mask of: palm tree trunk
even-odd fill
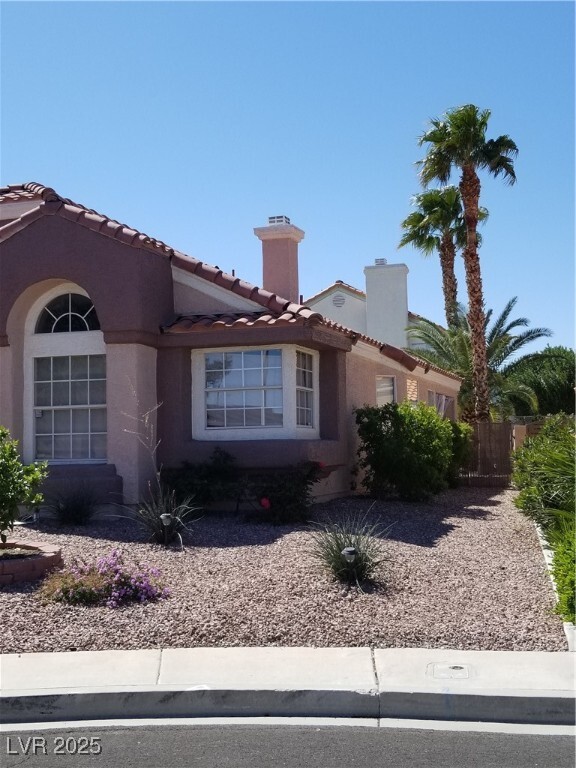
[[[475,417],[478,422],[490,421],[488,376],[486,353],[484,300],[477,244],[477,230],[480,189],[480,181],[473,165],[465,165],[462,169],[462,177],[459,185],[462,199],[467,236],[467,242],[463,254],[465,269],[469,308],[468,319],[470,328],[473,363],[473,382],[475,398]]]
[[[457,281],[454,269],[455,257],[456,251],[453,238],[450,232],[445,232],[442,237],[439,250],[442,274],[443,290],[447,326],[450,327],[455,324],[457,315]]]

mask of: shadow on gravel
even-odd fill
[[[314,508],[314,518],[319,522],[341,522],[348,516],[365,515],[367,524],[379,524],[384,530],[383,539],[392,540],[423,547],[434,547],[440,539],[450,534],[458,526],[453,518],[483,519],[491,515],[491,508],[497,508],[500,502],[496,497],[499,491],[492,488],[459,488],[446,491],[426,502],[409,502],[391,498],[375,500],[368,497],[352,497],[336,500],[319,505]]]

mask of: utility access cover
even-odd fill
[[[432,676],[436,679],[462,679],[470,677],[470,665],[466,664],[433,663],[432,663],[427,665],[427,675]]]

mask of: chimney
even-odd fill
[[[263,274],[262,287],[270,292],[295,303],[299,302],[298,259],[298,243],[304,238],[305,232],[291,224],[288,216],[271,216],[268,220],[268,226],[255,228],[254,233],[262,242]]]
[[[374,265],[365,267],[364,272],[366,280],[366,292],[367,336],[403,349],[407,345],[407,338],[406,329],[408,322],[407,280],[408,268],[405,264],[388,264],[386,259],[376,259]]]

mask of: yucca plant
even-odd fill
[[[150,540],[168,546],[174,539],[178,539],[183,547],[182,532],[189,530],[187,524],[191,515],[199,510],[199,507],[192,506],[192,495],[179,502],[176,497],[176,492],[158,480],[154,488],[149,482],[149,497],[141,500],[134,514],[138,524],[150,533]]]
[[[98,508],[102,503],[102,497],[95,487],[87,483],[80,483],[69,486],[52,495],[47,506],[56,516],[61,525],[88,525]]]
[[[369,509],[367,513],[348,515],[338,522],[312,523],[319,528],[312,533],[312,541],[311,554],[330,570],[335,578],[342,582],[359,586],[372,578],[377,568],[384,559],[382,551],[382,539],[388,530],[376,523],[371,523],[368,518]]]

